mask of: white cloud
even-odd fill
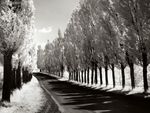
[[[37,30],[36,31],[36,32],[43,33],[51,33],[52,31],[52,27],[47,27]]]

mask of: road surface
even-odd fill
[[[42,85],[42,87],[44,87],[49,95],[51,95],[54,100],[57,104],[62,113],[150,113],[150,104],[149,100],[137,99],[119,95],[114,94],[98,90],[91,89],[86,87],[80,86],[64,81],[60,81],[53,77],[45,75],[46,74],[35,74],[35,75],[38,79]]]

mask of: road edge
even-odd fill
[[[59,111],[59,112],[64,113],[66,112],[64,112],[65,110],[64,109],[58,102],[52,95],[44,86],[42,82],[39,81],[39,83],[42,88],[51,98],[57,106]],[[47,109],[45,113],[48,113],[49,110]],[[50,110],[50,107],[49,108]]]

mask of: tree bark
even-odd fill
[[[74,72],[75,71],[70,72],[72,73],[71,76],[72,74],[71,80],[73,80]]]
[[[64,67],[62,63],[61,66],[61,77],[63,77]]]
[[[76,78],[76,71],[74,69],[73,79],[75,82]]]
[[[23,83],[25,83],[25,76],[24,71],[25,71],[23,66],[22,71],[22,75]]]
[[[130,69],[130,73],[131,81],[131,85],[132,89],[135,88],[135,84],[134,71],[134,64],[132,60],[133,59],[131,55],[130,57],[128,51],[126,51],[126,59],[129,65]],[[132,59],[131,60],[131,58],[132,58]]]
[[[71,72],[69,70],[69,80],[71,80]]]
[[[83,84],[84,80],[84,76],[83,78],[84,71],[82,70],[81,72],[81,76],[82,80],[81,80]]]
[[[131,82],[131,86],[133,90],[135,87],[135,83],[134,70],[134,63],[131,62],[129,66],[130,68],[130,72]]]
[[[108,86],[108,69],[109,59],[107,55],[106,54],[104,59],[105,61],[104,60],[105,68],[105,74],[106,86]]]
[[[11,82],[12,70],[12,54],[6,55],[5,53],[4,58],[4,72],[3,85],[2,100],[3,101],[11,102],[10,101],[11,87],[11,85],[10,87],[11,84],[10,80]]]
[[[11,90],[12,92],[15,88],[16,90],[16,74],[15,67],[12,71],[11,82],[12,82],[11,86]]]
[[[108,66],[106,64],[105,69],[105,74],[106,86],[108,86]]]
[[[125,74],[124,70],[125,68],[123,64],[121,62],[121,67],[122,79],[122,86],[124,89],[125,85]]]
[[[89,85],[89,68],[88,66],[87,73],[87,82]]]
[[[94,75],[94,68],[92,64],[92,68],[91,77],[91,84],[93,84],[94,80],[93,81]]]
[[[78,70],[78,82],[81,82],[81,77],[80,70]]]
[[[97,77],[97,62],[95,65],[95,84],[99,83],[98,82]]]
[[[86,83],[87,82],[86,79],[86,68],[84,71],[84,82]]]
[[[21,86],[21,67],[19,62],[18,67],[16,74],[16,77],[17,81],[16,80],[17,84],[17,88],[19,88],[20,90]]]
[[[102,67],[99,67],[100,77],[100,85],[104,84],[103,83],[102,76]]]
[[[148,85],[147,74],[147,63],[148,65],[147,60],[147,53],[145,52],[142,53],[143,65],[143,78],[144,92],[146,93],[148,89]]]
[[[72,80],[74,80],[74,71],[72,71]]]
[[[114,64],[111,64],[112,68],[112,72],[113,84],[113,89],[116,85],[115,80],[115,69]]]
[[[76,70],[76,80],[78,83],[78,70]]]
[[[71,70],[71,78],[69,79],[73,80],[73,72]]]

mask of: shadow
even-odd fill
[[[111,92],[108,92],[97,89],[92,89],[84,86],[80,86],[69,82],[63,81],[58,81],[56,78],[48,76],[49,77],[40,74],[40,79],[44,80],[49,79],[48,84],[51,89],[51,91],[56,92],[57,96],[59,96],[63,98],[64,100],[61,104],[65,106],[70,106],[74,108],[72,109],[78,110],[82,110],[93,111],[96,113],[149,113],[150,111],[150,106],[149,108],[150,102],[150,101],[142,99],[135,98],[128,96],[115,94]]]
[[[48,80],[48,79],[52,80],[56,80],[58,79],[52,76],[49,76],[45,74],[41,73],[33,73],[33,77],[34,76],[39,80]]]

